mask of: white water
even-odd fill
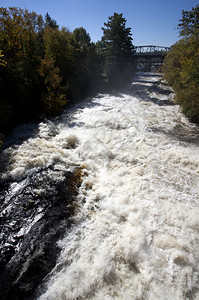
[[[44,300],[60,300],[91,299],[102,300],[123,299],[127,300],[150,299],[178,300],[185,299],[199,299],[198,269],[199,255],[199,210],[198,206],[199,194],[199,146],[196,140],[199,136],[195,128],[182,114],[179,107],[172,102],[172,91],[158,82],[159,78],[149,74],[148,76],[141,76],[121,94],[109,95],[99,95],[87,104],[79,106],[70,116],[63,114],[61,121],[56,124],[49,122],[40,124],[40,129],[36,137],[31,138],[18,147],[12,148],[12,162],[10,168],[4,176],[19,179],[24,173],[38,167],[56,163],[61,176],[54,178],[55,182],[60,179],[64,170],[73,170],[76,165],[82,168],[83,180],[77,201],[76,224],[73,229],[59,244],[63,251],[58,262],[50,277],[47,290],[39,299]],[[53,177],[54,173],[49,171],[48,176]]]

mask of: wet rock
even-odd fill
[[[71,207],[77,192],[74,174],[67,172],[62,172],[61,176],[62,180],[58,182],[54,179],[57,171],[52,166],[50,171],[52,178],[51,180],[47,174],[49,170],[42,170],[34,174],[26,179],[26,184],[21,188],[13,190],[9,187],[13,184],[1,184],[0,198],[1,202],[0,227],[0,298],[2,300],[21,300],[36,299],[37,290],[43,279],[51,270],[54,266],[60,251],[56,243],[66,232],[71,225]],[[17,182],[19,186],[23,183]]]

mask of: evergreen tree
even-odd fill
[[[126,20],[122,14],[114,13],[114,15],[108,18],[108,22],[103,24],[105,25],[102,28],[104,34],[102,38],[102,43],[104,46],[104,51],[106,58],[106,73],[110,82],[116,84],[122,81],[126,81],[131,74],[131,65],[133,52],[134,48],[132,42],[131,32],[131,28],[126,28]],[[119,74],[121,75],[119,79]]]
[[[91,40],[90,36],[83,27],[78,27],[80,28],[76,28],[73,32],[73,38],[75,43],[81,50],[85,47],[86,47],[90,46],[91,42]]]
[[[83,27],[79,27],[73,31],[73,35],[72,44],[74,47],[76,55],[76,63],[70,87],[71,89],[71,94],[72,98],[76,98],[76,99],[87,96],[90,93],[97,90],[97,85],[101,78],[101,62],[100,57],[97,52],[97,49],[94,43],[91,43],[91,39],[89,34],[87,32]]]
[[[57,29],[59,28],[59,26],[56,21],[57,20],[52,19],[48,13],[48,11],[45,16],[45,20],[46,26],[48,26],[52,28]]]
[[[199,36],[199,3],[197,6],[190,11],[182,11],[182,19],[178,21],[180,21],[180,23],[178,25],[178,29],[180,29],[180,36],[185,37],[191,36],[192,35]]]

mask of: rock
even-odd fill
[[[19,192],[14,194],[10,189],[10,184],[1,185],[3,189],[0,194],[3,209],[0,215],[0,241],[1,245],[0,268],[0,300],[28,300],[35,299],[39,286],[45,277],[52,269],[55,265],[58,256],[60,252],[57,243],[71,226],[71,209],[74,199],[77,194],[77,190],[74,183],[76,179],[73,173],[62,171],[61,181],[57,182],[47,176],[47,170],[40,170],[28,178],[26,184],[23,189],[19,189]],[[59,172],[51,167],[50,173]],[[38,189],[43,190],[38,194]]]

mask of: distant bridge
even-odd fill
[[[133,49],[135,49],[134,58],[134,62],[136,66],[137,71],[149,72],[154,71],[160,71],[161,67],[162,67],[165,56],[170,49],[170,47],[166,47],[150,45],[146,45],[148,46],[137,46]]]

